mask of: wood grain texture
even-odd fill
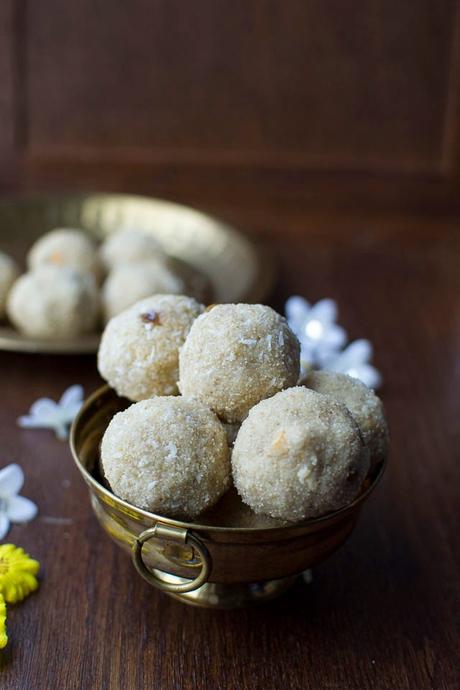
[[[458,101],[460,65],[460,12],[457,0],[421,0],[415,4],[392,0],[360,0],[351,8],[344,2],[250,0],[244,4],[219,2],[184,3],[177,0],[133,0],[129,4],[111,0],[77,0],[65,7],[57,0],[4,0],[0,10],[0,124],[0,181],[1,187],[132,190],[149,190],[166,197],[186,199],[198,204],[261,195],[257,203],[269,197],[294,197],[322,212],[332,210],[457,213],[460,201],[460,122]]]
[[[270,0],[228,4],[222,1],[187,4],[179,0],[136,0],[128,4],[111,0],[79,0],[63,10],[60,0],[27,3],[25,46],[28,78],[29,154],[38,158],[56,154],[80,156],[98,154],[180,163],[250,165],[266,162],[274,166],[388,172],[436,173],[440,168],[455,9],[455,2],[444,0],[402,3],[397,0],[359,0],[351,9],[346,3],[296,0],[285,5]]]
[[[24,467],[27,478],[23,493],[39,503],[40,516],[28,526],[15,526],[8,537],[42,561],[41,590],[9,613],[10,646],[0,657],[1,690],[40,688],[116,690],[120,688],[278,690],[374,689],[379,690],[452,690],[459,687],[459,583],[460,579],[458,515],[460,471],[458,417],[460,337],[459,307],[460,295],[460,240],[455,222],[428,218],[384,216],[343,218],[311,216],[305,207],[249,207],[235,202],[232,219],[267,240],[280,259],[280,280],[271,302],[279,308],[288,294],[300,293],[312,300],[328,295],[340,301],[340,320],[353,338],[367,336],[375,343],[375,359],[386,380],[382,392],[392,433],[392,456],[387,476],[364,510],[358,527],[347,545],[315,571],[312,585],[298,585],[282,598],[266,605],[241,611],[215,612],[189,608],[155,591],[137,576],[128,558],[102,532],[92,514],[85,486],[74,467],[67,447],[45,431],[19,431],[14,422],[40,394],[57,398],[68,385],[80,381],[88,394],[99,384],[94,358],[0,355],[1,433],[1,465],[14,460]]]
[[[15,35],[14,14],[14,5],[13,0],[5,0],[0,6],[0,123],[0,153],[5,154],[10,153],[14,147],[14,127],[15,119],[14,115],[15,59],[15,50],[14,39]]]

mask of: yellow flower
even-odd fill
[[[7,644],[8,640],[6,629],[6,606],[5,601],[2,595],[0,595],[0,649],[4,648]]]
[[[31,559],[23,549],[11,544],[0,545],[0,593],[6,602],[11,603],[15,603],[21,601],[38,587],[38,582],[36,576],[40,567],[38,561]],[[1,622],[0,624],[0,635],[1,633]]]

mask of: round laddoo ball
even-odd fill
[[[182,518],[193,518],[214,504],[230,486],[230,465],[225,433],[217,417],[203,404],[172,396],[158,396],[132,405],[124,411],[115,415],[108,426],[101,443],[101,460],[106,479],[115,494],[138,507],[158,514]]]
[[[143,261],[150,259],[155,259],[164,258],[165,254],[161,246],[152,234],[134,229],[121,229],[108,237],[102,244],[100,248],[100,256],[103,263],[108,271],[112,270],[117,265],[134,262]]]
[[[192,298],[180,295],[154,295],[137,303],[110,320],[104,331],[98,353],[98,368],[101,375],[118,394],[134,401],[140,401],[156,395],[175,395],[178,391],[177,386],[179,363],[179,349],[183,344],[194,320],[205,308]]]
[[[172,270],[166,259],[161,257],[140,262],[127,263],[115,267],[110,273],[103,286],[102,293],[102,299],[105,318],[108,320],[142,299],[155,294],[181,294],[185,292],[184,281]]]
[[[52,265],[44,265],[19,277],[10,291],[7,302],[7,313],[14,326],[27,336],[48,339],[67,339],[91,332],[96,329],[99,313],[99,296],[94,278],[90,273],[82,273],[70,267],[59,267]]]
[[[234,483],[242,499],[253,511],[294,522],[321,515],[340,508],[353,500],[358,494],[369,469],[369,455],[364,450],[357,424],[345,406],[328,397],[302,387],[294,387],[281,392],[253,407],[242,424],[234,445],[232,456],[232,466]]]
[[[368,449],[370,454],[371,465],[375,466],[385,459],[388,453],[389,439],[388,427],[382,402],[375,392],[360,381],[344,374],[327,371],[315,371],[309,373],[304,383],[307,387],[319,393],[329,396],[346,406],[358,425],[365,445]]]
[[[8,255],[0,251],[0,319],[4,317],[6,312],[6,306],[8,294],[13,284],[17,278],[20,272],[17,263]]]
[[[251,408],[261,400],[269,397],[283,389],[296,384],[299,374],[299,363],[300,347],[297,339],[290,329],[285,319],[268,306],[243,304],[225,304],[216,306],[199,317],[194,323],[180,352],[180,366],[179,389],[184,397],[204,401],[226,422],[237,422],[243,420]]]
[[[27,261],[30,269],[34,269],[40,266],[49,265],[60,267],[67,266],[83,272],[91,273],[98,281],[102,275],[102,270],[95,244],[88,234],[79,229],[67,228],[57,228],[41,236],[33,245],[28,254]]]

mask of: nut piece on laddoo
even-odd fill
[[[51,265],[44,265],[19,277],[9,292],[7,303],[7,313],[14,326],[20,331],[28,336],[46,339],[67,339],[93,331],[96,327],[99,314],[99,296],[94,278],[90,273],[82,273],[70,267],[59,267]]]
[[[226,422],[237,422],[243,420],[251,408],[261,400],[269,397],[283,389],[296,384],[299,374],[299,361],[300,347],[297,339],[290,329],[285,319],[268,306],[243,304],[223,304],[214,307],[199,317],[194,323],[180,352],[180,365],[179,388],[184,398],[200,400],[207,404]]]
[[[14,282],[17,278],[20,272],[17,263],[8,255],[0,251],[0,319],[5,316],[7,299],[8,294]]]
[[[232,455],[232,466],[234,483],[241,497],[254,511],[293,522],[321,515],[340,508],[353,500],[358,494],[369,469],[369,454],[364,452],[358,426],[345,406],[327,397],[303,387],[294,387],[279,393],[253,407],[242,425],[235,442]]]
[[[193,401],[187,401],[180,397],[164,396],[142,401],[115,415],[104,434],[101,447],[101,458],[105,476],[115,494],[140,508],[171,517],[192,518],[211,506],[220,498],[230,485],[230,471],[229,454],[224,429],[216,416],[203,404]]]
[[[177,395],[177,388],[179,357],[179,349],[183,344],[193,322],[203,310],[203,306],[191,298],[180,295],[155,295],[137,303],[110,320],[104,331],[98,353],[98,368],[101,375],[118,394],[134,401],[144,400],[155,395]]]
[[[27,259],[29,268],[34,269],[43,265],[50,265],[59,267],[68,266],[77,270],[93,274],[98,281],[102,274],[102,269],[95,244],[89,236],[81,230],[69,228],[58,228],[43,235],[35,242],[29,251]]]
[[[389,435],[383,405],[379,397],[363,383],[357,379],[340,373],[325,371],[313,371],[306,377],[304,385],[317,392],[330,397],[345,405],[349,410],[359,427],[365,446],[369,449],[371,465],[375,466],[386,458],[388,453]]]
[[[134,229],[122,229],[110,235],[103,243],[100,248],[100,257],[107,270],[111,270],[120,264],[164,258],[165,254],[161,246],[152,234]]]
[[[103,285],[102,294],[103,307],[106,320],[110,319],[140,300],[156,294],[184,294],[184,281],[169,267],[166,256],[140,262],[121,264],[112,270]]]

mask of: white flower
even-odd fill
[[[377,369],[370,364],[373,353],[371,343],[366,340],[358,340],[345,347],[348,338],[345,330],[336,323],[337,315],[337,305],[335,301],[330,299],[323,299],[311,306],[303,297],[293,296],[286,301],[285,312],[289,325],[299,339],[301,347],[301,375],[305,375],[310,369],[326,369],[343,373],[359,379],[369,387],[378,388],[381,384],[381,376]]]
[[[30,499],[17,495],[24,484],[24,474],[20,466],[16,464],[11,464],[0,470],[0,539],[3,539],[9,531],[10,522],[19,523],[23,523],[33,519],[36,515],[38,511],[37,507]]]
[[[321,366],[321,362],[324,357],[337,353],[345,344],[347,340],[347,335],[344,329],[336,323],[337,313],[337,306],[335,301],[331,299],[323,299],[311,306],[303,297],[295,296],[286,301],[285,310],[288,322],[291,328],[297,336],[301,345],[301,359],[302,373],[311,368]]]
[[[323,368],[334,371],[343,373],[360,380],[371,388],[376,389],[382,384],[382,379],[378,370],[370,364],[373,354],[373,349],[371,343],[367,340],[361,339],[353,342],[346,347],[342,352],[325,357],[323,363]]]
[[[57,437],[64,440],[68,437],[68,433],[69,427],[83,404],[83,388],[79,385],[73,385],[66,390],[58,403],[48,398],[41,398],[34,402],[29,411],[29,415],[21,416],[18,420],[18,424],[24,428],[44,428],[53,429]]]

